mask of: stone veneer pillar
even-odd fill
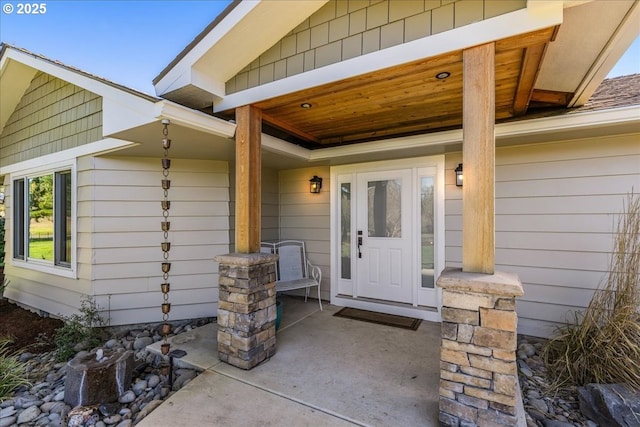
[[[214,259],[219,262],[219,295],[217,324],[218,322],[217,342],[219,359],[234,366],[248,370],[274,355],[276,348],[275,326],[276,312],[275,268],[278,255],[257,253],[253,254],[231,254],[218,256]]]
[[[437,285],[443,289],[442,306],[439,419],[442,426],[513,426],[517,424],[516,409],[519,391],[516,359],[517,337],[517,319],[515,298],[524,294],[518,275],[501,272],[492,275],[465,273],[458,269],[446,269],[438,279]]]

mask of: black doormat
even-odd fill
[[[406,329],[417,330],[421,323],[421,319],[375,312],[353,308],[345,307],[334,314],[334,316],[346,318],[384,325]]]

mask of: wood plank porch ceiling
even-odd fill
[[[265,100],[255,104],[263,113],[263,121],[270,128],[284,133],[294,140],[310,148],[314,148],[353,143],[420,133],[458,127],[462,126],[462,50],[397,66]],[[557,106],[566,106],[568,96],[562,94],[552,97],[545,93],[545,97],[535,95],[534,86],[548,43],[553,40],[558,27],[552,27],[531,33],[496,41],[495,67],[496,89],[496,120],[506,119],[526,113],[530,103],[540,99]],[[451,74],[448,78],[440,80],[435,76],[443,71]],[[304,103],[310,103],[312,108],[301,108]],[[226,116],[230,118],[234,112],[228,111]]]

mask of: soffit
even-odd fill
[[[263,112],[263,119],[267,126],[267,130],[286,140],[284,134],[310,148],[317,148],[421,133],[459,127],[462,123],[462,50],[428,58],[295,92],[255,103]],[[557,27],[549,28],[497,41],[496,46],[496,119],[505,119],[524,112],[531,96],[534,81],[547,44],[552,40]],[[222,117],[229,119],[233,118],[234,111],[221,112]],[[450,73],[449,77],[441,80],[435,77],[442,72]],[[311,108],[300,108],[305,103],[311,104]]]

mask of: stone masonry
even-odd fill
[[[274,355],[276,348],[275,324],[276,316],[276,306],[275,271],[278,255],[256,253],[258,254],[231,254],[218,256],[214,259],[219,262],[219,288],[217,345],[220,360],[243,369],[250,369]]]
[[[499,272],[492,275],[464,273],[459,269],[446,269],[440,277],[437,284],[443,289],[440,376],[440,422],[442,426],[460,427],[481,426],[517,426],[516,409],[519,395],[516,358],[517,336],[517,319],[515,298],[524,294],[517,275]]]

